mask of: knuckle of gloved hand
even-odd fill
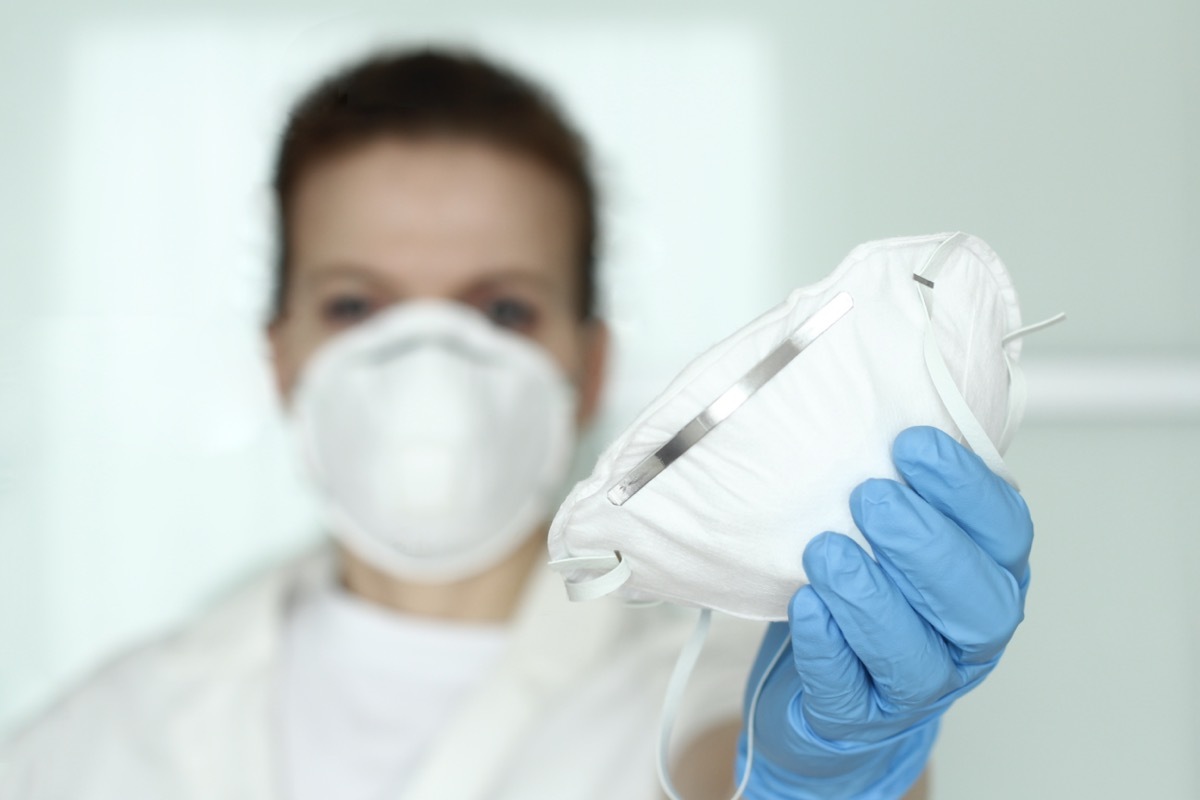
[[[1020,594],[1020,599],[1022,606],[1022,614],[1024,609],[1024,605],[1031,582],[1031,568],[1027,562],[1024,569],[1020,576],[1015,576],[1018,580],[1018,590]]]
[[[806,729],[827,742],[854,741],[862,726],[863,720],[851,712],[851,706],[832,707],[805,702],[799,708],[802,721],[798,723],[794,730],[802,731]]]
[[[1007,645],[1012,638],[1024,615],[1020,603],[1014,602],[992,610],[978,625],[963,629],[957,634],[955,643],[968,662],[977,663],[995,658]]]
[[[898,435],[893,446],[893,458],[906,476],[932,488],[961,489],[979,477],[982,463],[976,456],[939,428],[921,426],[907,429]]]
[[[1004,577],[1004,591],[996,608],[996,612],[993,641],[999,642],[1001,647],[1007,644],[1024,618],[1024,592],[1017,578],[1007,573]]]
[[[884,710],[894,716],[911,714],[933,705],[950,689],[943,677],[937,674],[925,676],[913,676],[905,681],[898,681],[886,686],[879,686],[880,703]]]
[[[805,547],[802,553],[802,563],[806,573],[811,581],[814,576],[820,574],[821,561],[825,556],[825,552],[830,545],[830,540],[841,535],[831,531],[824,531],[813,537]]]
[[[995,516],[1006,521],[1006,527],[1009,528],[1015,540],[1022,541],[1033,540],[1033,523],[1031,513],[1027,502],[1021,493],[997,476],[994,482],[994,488],[985,499],[985,507],[995,509]]]
[[[843,596],[860,592],[863,583],[866,554],[858,544],[845,535],[827,532],[815,538],[808,546],[803,555],[803,564],[812,586],[822,595]]]
[[[942,647],[914,647],[907,656],[907,663],[892,676],[875,675],[875,684],[881,705],[892,714],[907,714],[929,707],[956,687],[958,680],[958,673],[950,653]]]
[[[1031,513],[1026,501],[1020,494],[1014,490],[1017,504],[1016,519],[1016,539],[1023,544],[1025,557],[1027,557],[1032,547],[1034,536],[1034,525]]]
[[[893,502],[902,491],[902,485],[897,481],[886,478],[869,478],[859,485],[860,498],[865,502],[877,506],[885,506]]]
[[[788,613],[788,624],[792,634],[805,633],[815,631],[823,631],[828,627],[829,615],[822,601],[811,584],[806,584],[794,593],[789,602]]]
[[[914,533],[920,533],[922,528],[905,487],[893,480],[872,478],[859,485],[852,495],[852,509],[855,519],[866,538],[874,544],[885,546],[892,543],[903,544]]]

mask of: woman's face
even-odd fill
[[[441,299],[462,302],[546,349],[579,389],[580,424],[591,418],[598,400],[607,338],[600,322],[580,322],[577,202],[565,182],[537,161],[480,141],[447,137],[424,139],[384,138],[320,162],[304,174],[293,197],[290,284],[281,317],[271,325],[270,336],[277,384],[285,402],[291,397],[298,375],[315,350],[329,338],[393,304],[415,299]]]

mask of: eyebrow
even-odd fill
[[[558,281],[544,275],[532,273],[517,269],[512,269],[486,275],[470,283],[468,288],[490,287],[511,282],[530,284],[549,294],[557,294],[565,292],[568,288],[562,281]]]
[[[518,268],[510,268],[489,273],[470,281],[459,289],[465,292],[502,285],[509,282],[530,284],[542,292],[553,295],[569,293],[570,287],[566,281],[556,280],[552,277]],[[299,279],[301,283],[310,286],[341,278],[355,279],[378,285],[386,284],[386,280],[371,268],[351,262],[337,262],[315,266]]]
[[[373,270],[357,264],[347,262],[319,265],[314,267],[301,277],[299,282],[307,285],[311,285],[338,278],[350,278],[364,280],[376,283],[380,280]]]

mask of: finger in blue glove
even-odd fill
[[[1023,616],[1033,525],[1021,496],[954,439],[934,428],[911,428],[896,437],[892,456],[904,481],[868,480],[851,497],[852,516],[875,554],[873,559],[850,538],[830,532],[812,539],[803,556],[810,584],[797,592],[790,605],[788,626],[771,625],[749,683],[762,686],[752,724],[756,738],[749,797],[897,797],[916,779],[932,746],[941,712],[990,673]],[[780,649],[791,651],[780,667],[764,672]]]

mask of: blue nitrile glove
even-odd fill
[[[1033,525],[1022,497],[973,454],[938,429],[919,427],[902,431],[893,444],[893,460],[908,486],[889,480],[868,480],[853,491],[850,502],[853,518],[875,552],[875,560],[847,536],[826,532],[810,542],[802,559],[810,582],[792,597],[788,623],[774,623],[767,632],[748,685],[747,706],[764,670],[789,635],[791,644],[765,682],[753,720],[755,739],[747,798],[900,798],[920,775],[936,737],[940,716],[955,699],[976,687],[994,667],[1023,616]],[[745,731],[739,743],[737,775],[741,776],[747,758]]]

